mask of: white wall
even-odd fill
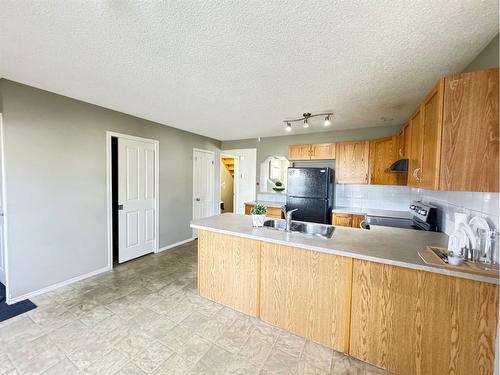
[[[237,198],[236,206],[233,213],[244,214],[244,202],[254,201],[256,196],[256,184],[257,180],[256,171],[256,149],[252,148],[250,149],[233,149],[221,151],[223,152],[221,153],[236,156],[238,159],[237,175],[235,172],[235,182],[237,194]]]

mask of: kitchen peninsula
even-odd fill
[[[376,227],[369,231],[337,226],[331,239],[264,228],[252,228],[250,216],[224,214],[195,221],[191,226],[199,230],[198,257],[198,291],[201,295],[304,337],[399,374],[492,374],[497,330],[498,278],[471,274],[427,265],[419,258],[418,251],[428,246],[447,246],[447,236],[441,233],[421,232],[389,227]]]

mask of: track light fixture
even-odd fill
[[[303,128],[308,128],[310,127],[309,118],[314,117],[320,116],[324,116],[324,126],[330,126],[331,122],[330,118],[334,114],[330,112],[326,113],[319,113],[315,114],[307,113],[303,113],[303,116],[300,118],[282,121],[286,124],[286,126],[285,130],[288,132],[292,131],[292,123],[301,121],[302,123],[303,121]]]

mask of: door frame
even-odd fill
[[[159,141],[154,139],[149,139],[111,131],[106,131],[106,163],[107,185],[107,237],[108,259],[108,269],[113,269],[113,243],[112,210],[112,166],[111,143],[112,137],[121,138],[138,141],[149,143],[154,145],[155,153],[155,169],[154,173],[155,177],[155,229],[156,235],[154,247],[154,253],[158,253],[159,249],[159,179]]]
[[[213,151],[197,148],[193,148],[192,161],[193,161],[192,168],[193,169],[192,176],[193,176],[192,183],[193,187],[192,188],[192,220],[194,220],[195,206],[194,208],[195,196],[195,158],[196,152],[204,152],[212,155],[214,160],[213,169],[214,167],[214,177],[212,181],[211,180],[212,188],[212,193],[213,197],[212,198],[214,201],[215,197],[215,160],[216,160],[215,156],[215,152]],[[194,229],[192,230],[193,238],[196,238],[196,230]],[[211,208],[211,214],[215,213],[214,212],[214,203]],[[220,195],[219,193],[219,197],[220,199]]]
[[[7,208],[6,204],[7,200],[6,186],[5,163],[5,150],[3,118],[3,114],[0,112],[0,149],[1,161],[0,165],[2,177],[1,184],[1,195],[3,215],[3,236],[2,240],[3,250],[4,274],[5,281],[6,301],[9,305],[12,299],[11,294],[9,289],[8,248],[8,236],[7,231],[8,225],[7,220]]]
[[[229,153],[225,153],[222,151],[219,158],[219,162],[221,162],[223,157],[228,157],[233,158],[234,162],[234,166],[233,189],[233,213],[235,213],[236,206],[238,201],[239,188],[238,187],[237,178],[239,174],[239,157],[235,155],[233,155]],[[221,171],[219,178],[219,184],[221,183],[222,179],[222,173]],[[220,202],[221,195],[222,193],[220,188],[219,190],[219,200]],[[220,203],[218,206],[218,210],[219,214],[221,214]]]

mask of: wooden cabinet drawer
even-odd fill
[[[356,228],[361,228],[361,224],[365,219],[365,215],[352,214],[344,213],[334,213],[333,215],[333,219],[332,221],[333,225],[340,226]]]

